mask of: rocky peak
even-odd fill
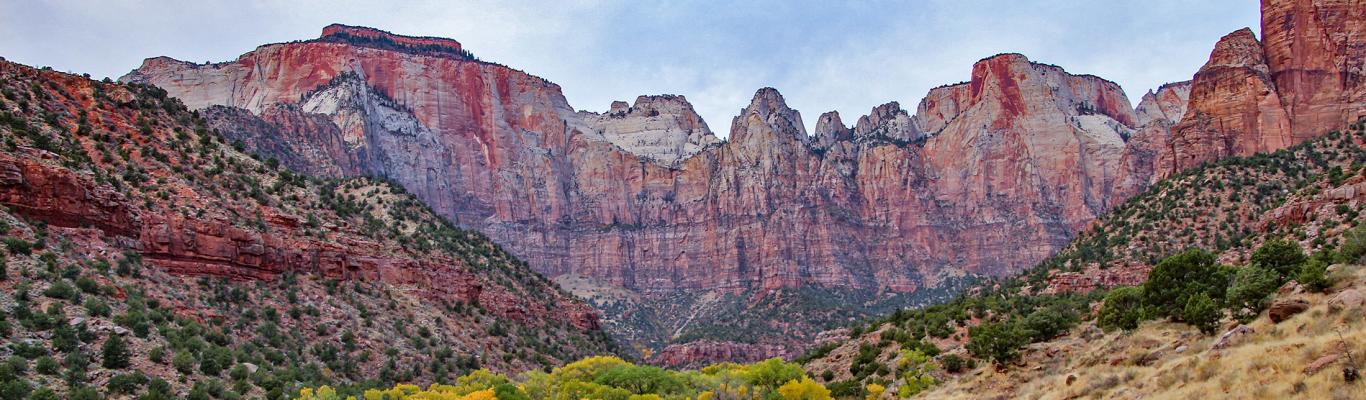
[[[404,36],[373,28],[333,24],[323,28],[319,41],[328,42],[345,43],[351,45],[406,52],[425,55],[442,56],[466,59],[473,59],[472,55],[465,51],[459,42],[448,38]]]
[[[655,96],[639,96],[631,107],[621,101],[613,102],[608,113],[601,115],[589,114],[587,124],[599,132],[609,141],[627,151],[647,159],[666,165],[672,164],[687,158],[709,145],[720,141],[711,131],[684,96],[676,95],[659,95]]]
[[[795,139],[804,143],[808,140],[807,133],[802,122],[799,112],[787,106],[783,97],[775,88],[765,87],[756,91],[749,106],[741,110],[740,114],[733,119],[729,141],[737,143],[747,143],[757,139],[775,139],[782,138]]]
[[[1138,126],[1144,126],[1155,121],[1165,121],[1170,124],[1178,122],[1186,112],[1191,86],[1191,81],[1162,84],[1156,91],[1149,90],[1142,98],[1135,111]]]
[[[840,115],[837,111],[831,111],[822,114],[818,119],[813,132],[813,146],[820,148],[828,148],[836,142],[850,140],[853,138],[853,131],[843,124]]]
[[[1266,65],[1266,61],[1260,43],[1250,28],[1243,28],[1224,36],[1217,42],[1209,60],[1200,70],[1202,72],[1224,67],[1242,67],[1251,68],[1263,74],[1269,73],[1269,69]]]
[[[862,139],[882,139],[896,141],[909,141],[923,137],[915,127],[909,114],[901,108],[898,102],[894,101],[874,107],[870,114],[859,118],[854,129],[854,137]]]

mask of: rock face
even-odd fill
[[[122,80],[159,85],[193,108],[206,109],[220,131],[296,170],[325,176],[375,175],[397,182],[455,223],[480,229],[547,276],[576,275],[647,294],[816,287],[881,293],[918,291],[960,273],[1007,274],[1032,265],[1062,246],[1100,214],[1166,174],[1213,158],[1284,147],[1303,137],[1299,128],[1352,107],[1359,72],[1358,3],[1268,1],[1267,47],[1243,30],[1224,38],[1192,82],[1163,86],[1133,110],[1120,86],[1095,76],[1075,75],[1012,53],[977,61],[968,82],[932,89],[911,114],[894,101],[877,107],[848,127],[835,112],[820,116],[812,137],[776,89],[762,88],[731,123],[728,139],[719,143],[682,96],[641,96],[634,104],[614,103],[606,114],[575,113],[553,83],[506,67],[477,61],[449,42],[428,42],[372,30],[333,29],[316,40],[263,46],[230,62],[206,66],[153,57]],[[1339,15],[1305,22],[1301,13]],[[1323,78],[1319,71],[1341,71],[1338,78]],[[1274,17],[1294,22],[1268,26]],[[1305,37],[1321,31],[1328,39]]]
[[[293,168],[323,176],[371,174],[394,180],[458,223],[477,226],[548,275],[576,273],[641,291],[794,287],[808,285],[912,291],[946,270],[1002,274],[1033,264],[1106,208],[1124,138],[1138,119],[1118,85],[1094,77],[1076,76],[1012,53],[986,59],[974,66],[972,82],[933,90],[913,119],[895,103],[879,106],[850,130],[831,113],[812,142],[799,116],[773,88],[762,89],[732,123],[728,142],[720,144],[682,96],[642,96],[630,107],[618,102],[605,114],[573,113],[554,84],[498,65],[351,43],[326,35],[320,40],[263,46],[229,64],[199,65],[154,57],[123,80],[159,85],[194,108],[210,108],[220,131]]]
[[[764,360],[769,358],[778,357],[790,359],[795,356],[792,348],[784,346],[712,341],[697,341],[684,344],[669,345],[654,355],[650,361],[654,364],[676,368],[699,368],[713,363],[717,360],[726,360],[742,363],[750,363]]]
[[[1366,3],[1352,0],[1264,0],[1262,4],[1262,41],[1258,41],[1249,29],[1238,30],[1220,40],[1207,63],[1196,75],[1191,89],[1189,110],[1173,131],[1172,153],[1164,156],[1162,175],[1223,157],[1276,150],[1319,136],[1366,116],[1366,77],[1363,66],[1366,55]]]
[[[710,145],[720,142],[683,96],[665,95],[661,96],[639,96],[633,105],[628,106],[623,102],[614,102],[608,114],[590,114],[585,116],[589,125],[599,132],[609,141],[628,152],[664,165],[672,165],[695,154]]]

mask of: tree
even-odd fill
[[[1197,293],[1189,298],[1182,312],[1182,319],[1188,323],[1198,328],[1203,332],[1207,334],[1213,334],[1217,328],[1219,320],[1222,318],[1222,311],[1206,293]]]
[[[787,363],[776,357],[753,364],[749,368],[749,380],[752,385],[771,388],[776,387],[790,381],[803,377],[804,373],[800,366],[793,363]]]
[[[1298,270],[1300,265],[1307,261],[1306,255],[1297,243],[1282,239],[1273,239],[1266,242],[1251,254],[1250,263],[1256,266],[1261,266],[1277,273],[1282,283]]]
[[[1271,296],[1280,286],[1279,280],[1275,272],[1255,264],[1238,269],[1228,293],[1228,297],[1226,302],[1236,318],[1244,322],[1250,321],[1264,309]]]
[[[1327,278],[1327,271],[1328,263],[1324,258],[1317,255],[1304,263],[1296,273],[1295,280],[1308,289],[1315,292],[1321,292],[1325,291],[1332,286],[1332,282]]]
[[[877,400],[881,399],[882,395],[886,390],[885,386],[875,383],[871,383],[867,385],[866,384],[865,389],[867,393],[865,400]]]
[[[898,390],[898,396],[903,397],[909,397],[919,393],[937,383],[931,373],[935,366],[931,361],[930,357],[917,350],[902,350],[900,353],[901,357],[897,365],[902,372],[903,384]]]
[[[793,379],[780,386],[777,390],[784,400],[827,400],[832,399],[830,390],[810,379],[803,376],[799,379]]]
[[[129,351],[120,336],[116,335],[111,335],[109,339],[105,341],[102,347],[102,367],[109,369],[121,369],[126,368],[130,365],[129,356]]]
[[[1028,332],[1021,328],[1017,322],[1013,321],[986,322],[970,330],[970,339],[966,347],[974,356],[985,359],[989,359],[1000,365],[1013,361],[1019,357],[1019,349],[1027,344],[1029,337]]]
[[[1122,329],[1127,331],[1136,329],[1141,322],[1146,319],[1143,291],[1142,287],[1124,287],[1115,289],[1106,295],[1097,319],[1097,324],[1102,328],[1107,330]]]
[[[1030,333],[1031,341],[1036,342],[1048,340],[1066,332],[1079,321],[1079,314],[1073,309],[1065,305],[1055,303],[1038,309],[1028,315],[1023,321],[1023,327]]]
[[[1343,262],[1352,263],[1361,263],[1366,262],[1366,224],[1362,224],[1344,233],[1337,251],[1339,260]]]
[[[1200,249],[1191,249],[1163,260],[1154,267],[1143,287],[1144,301],[1156,315],[1180,319],[1184,307],[1192,295],[1203,293],[1215,302],[1223,301],[1232,275],[1232,269],[1215,264],[1215,256],[1210,252]]]

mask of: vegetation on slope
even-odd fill
[[[850,341],[827,344],[799,358],[806,368],[840,395],[860,396],[870,385],[895,389],[909,382],[898,367],[908,349],[934,357],[939,366],[931,376],[945,381],[985,360],[1003,367],[1017,361],[1032,343],[1047,342],[1068,333],[1079,323],[1093,324],[1094,309],[1108,293],[1104,288],[1082,293],[1052,289],[1050,278],[1058,273],[1157,264],[1153,274],[1159,282],[1108,292],[1112,302],[1098,314],[1103,326],[1134,329],[1143,321],[1159,319],[1190,323],[1211,333],[1229,318],[1247,321],[1257,316],[1284,281],[1296,280],[1313,289],[1324,289],[1330,284],[1325,277],[1328,264],[1359,260],[1352,249],[1363,246],[1361,230],[1349,230],[1360,223],[1361,201],[1318,201],[1332,190],[1361,182],[1366,174],[1366,153],[1363,149],[1366,123],[1356,123],[1345,133],[1337,132],[1273,153],[1227,159],[1193,168],[1159,182],[1141,194],[1114,209],[1062,251],[1018,277],[987,282],[949,302],[914,310],[904,310],[853,328]],[[1304,219],[1282,218],[1293,223],[1278,223],[1278,208],[1288,204],[1307,204]],[[1219,262],[1245,265],[1241,268],[1222,266]]]
[[[712,365],[700,370],[676,371],[649,366],[634,365],[615,357],[590,357],[547,372],[530,371],[513,378],[483,370],[475,371],[456,380],[453,385],[431,385],[426,390],[414,385],[399,385],[386,389],[371,389],[358,393],[338,390],[327,386],[300,390],[299,400],[339,400],[349,398],[372,400],[437,399],[457,399],[464,400],[487,399],[515,400],[524,399],[592,399],[615,400],[682,399],[743,399],[816,400],[831,399],[830,391],[806,376],[799,365],[775,359],[744,365],[729,363]]]
[[[174,275],[147,262],[137,239],[85,228],[50,225],[28,213],[0,209],[0,366],[0,399],[189,398],[193,399],[290,398],[302,387],[331,383],[346,387],[386,387],[402,382],[442,382],[480,368],[508,371],[546,368],[585,356],[615,351],[603,333],[576,328],[561,318],[517,320],[501,317],[477,301],[453,301],[427,295],[426,288],[373,281],[340,280],[305,271],[286,273],[272,280]],[[0,62],[0,153],[75,173],[114,191],[144,215],[177,216],[273,235],[345,245],[363,241],[397,257],[450,259],[488,283],[550,313],[569,299],[565,294],[477,232],[454,228],[397,187],[372,179],[325,181],[302,177],[240,152],[174,99],[154,87],[114,84]],[[300,216],[298,230],[285,232],[268,218],[280,214]]]

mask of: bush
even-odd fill
[[[1236,318],[1246,323],[1257,316],[1266,306],[1273,293],[1279,288],[1280,284],[1277,273],[1259,265],[1254,264],[1239,269],[1229,290],[1226,302]]]
[[[1181,318],[1188,323],[1196,327],[1206,334],[1213,334],[1217,328],[1219,321],[1222,317],[1222,311],[1206,293],[1197,293],[1189,298],[1187,303],[1183,309]]]
[[[1023,328],[1029,332],[1032,343],[1048,340],[1066,332],[1078,323],[1080,318],[1077,312],[1070,307],[1059,304],[1053,304],[1034,311],[1023,319]]]
[[[44,375],[56,375],[60,368],[59,364],[56,360],[49,356],[43,356],[38,358],[35,365],[35,371]]]
[[[68,300],[76,298],[78,295],[77,289],[68,284],[63,281],[60,281],[49,286],[43,293],[43,295],[52,298]]]
[[[970,339],[966,347],[970,353],[979,358],[989,359],[998,364],[1003,364],[1013,361],[1019,357],[1019,349],[1029,343],[1029,333],[1015,321],[986,322],[970,330]]]
[[[1251,254],[1250,263],[1255,266],[1260,266],[1276,272],[1282,282],[1292,276],[1307,259],[1306,255],[1297,243],[1282,239],[1276,239],[1268,241]]]
[[[1327,271],[1328,263],[1324,258],[1317,255],[1301,265],[1300,269],[1295,273],[1295,280],[1309,290],[1316,292],[1324,292],[1332,286],[1332,282],[1327,277]]]
[[[1343,262],[1360,264],[1366,262],[1366,223],[1352,229],[1346,232],[1342,235],[1342,241],[1337,250],[1339,260]]]
[[[1139,287],[1125,287],[1115,289],[1106,295],[1097,319],[1097,324],[1103,329],[1107,330],[1122,329],[1126,331],[1136,329],[1141,322],[1147,319],[1144,302],[1143,289]]]
[[[176,355],[173,357],[172,364],[175,369],[179,372],[186,375],[192,374],[195,370],[196,360],[188,351],[178,351]]]
[[[147,377],[135,371],[134,373],[117,375],[110,378],[107,384],[107,389],[114,394],[132,394],[137,392],[141,387],[147,383]]]
[[[955,354],[947,354],[940,359],[941,363],[945,370],[950,373],[957,373],[962,372],[965,368],[965,362],[962,358]]]
[[[1218,265],[1213,254],[1201,249],[1192,249],[1164,259],[1154,267],[1143,287],[1144,302],[1155,315],[1179,319],[1184,314],[1183,310],[1191,297],[1197,294],[1205,294],[1211,301],[1223,302],[1233,272],[1230,268]]]
[[[111,335],[109,339],[105,341],[102,347],[102,367],[110,369],[118,369],[127,368],[130,364],[129,360],[130,356],[126,345],[119,335]]]

